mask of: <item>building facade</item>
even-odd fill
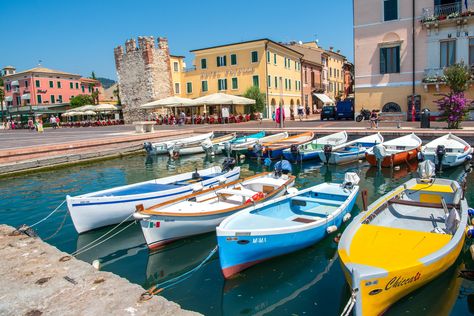
[[[125,44],[125,51],[123,46],[119,46],[114,49],[115,62],[119,85],[119,93],[122,105],[122,110],[125,122],[130,123],[134,121],[146,119],[148,113],[139,106],[154,100],[160,99],[174,95],[173,86],[173,76],[171,70],[171,60],[168,45],[168,39],[159,37],[157,42],[151,37],[138,37],[138,46],[134,39],[127,40]]]
[[[296,108],[302,101],[301,70],[301,60],[302,54],[283,45],[268,39],[260,39],[251,41],[235,43],[193,50],[195,57],[192,68],[185,71],[182,76],[182,87],[180,92],[181,97],[194,98],[218,92],[236,95],[244,95],[247,89],[252,86],[257,86],[266,96],[267,105],[264,114],[268,116],[281,104],[286,108],[287,117],[291,107]],[[244,113],[246,108],[242,106],[234,109],[235,113]],[[216,110],[212,107],[208,109],[210,114]]]
[[[420,109],[427,108],[436,116],[438,110],[434,101],[439,98],[438,93],[448,91],[442,77],[444,68],[455,63],[463,62],[470,65],[474,64],[474,12],[474,1],[446,0],[420,0],[414,1],[386,0],[354,0],[355,84],[356,112],[363,108],[407,112],[407,118],[411,119],[412,107],[418,114]],[[468,88],[467,97],[472,98],[472,89]]]
[[[333,47],[331,47],[326,52],[328,56],[328,86],[327,93],[329,97],[333,100],[343,99],[344,83],[344,64],[346,61],[346,57],[341,54],[339,50],[335,51]]]
[[[18,108],[28,106],[46,106],[48,107],[62,105],[68,105],[71,98],[80,94],[90,94],[95,91],[100,91],[102,87],[100,82],[96,80],[82,77],[80,75],[68,73],[43,67],[37,67],[17,73],[13,67],[7,67],[3,69],[5,74],[4,78],[5,100],[8,107]]]

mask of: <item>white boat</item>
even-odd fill
[[[324,136],[313,140],[304,144],[298,146],[294,145],[287,149],[283,151],[283,154],[286,159],[293,162],[300,161],[304,161],[316,159],[319,159],[319,153],[323,151],[324,147],[327,145],[335,146],[340,145],[346,142],[348,137],[346,131],[339,132]]]
[[[224,171],[219,165],[213,167],[195,172],[190,172],[163,178],[118,187],[85,194],[77,196],[66,196],[67,205],[75,228],[79,234],[81,233],[101,227],[109,225],[117,224],[128,218],[133,219],[131,216],[135,210],[136,204],[141,204],[147,207],[173,199],[211,186],[234,181],[240,177],[240,166],[229,170],[224,167]]]
[[[134,218],[140,220],[143,233],[149,249],[154,249],[177,239],[188,236],[200,234],[212,231],[228,216],[244,209],[282,195],[286,193],[287,188],[293,186],[296,177],[289,175],[276,176],[272,173],[261,173],[254,176],[175,199],[135,213]]]
[[[413,133],[387,141],[367,149],[366,154],[365,152],[366,160],[373,166],[378,166],[378,159],[381,163],[381,167],[391,167],[417,159],[418,153],[421,149],[422,140]]]
[[[248,142],[236,144],[232,144],[231,147],[232,151],[244,154],[247,152],[249,147],[253,145],[258,143],[259,144],[267,143],[277,141],[288,137],[288,133],[286,132],[281,132],[283,133],[279,133],[263,137],[262,138],[249,140]]]
[[[224,148],[225,144],[235,139],[236,135],[234,132],[230,134],[214,138],[208,138],[204,140],[199,143],[185,144],[180,143],[176,143],[168,148],[169,155],[173,157],[185,155],[190,155],[207,152],[205,151],[209,150],[210,154],[213,150],[215,154],[221,153]]]
[[[422,147],[422,157],[426,160],[432,161],[436,166],[449,167],[453,167],[458,166],[471,159],[473,150],[471,146],[465,141],[459,137],[450,133],[447,134],[428,143]]]
[[[370,148],[378,144],[383,143],[384,139],[380,132],[372,135],[367,136],[342,144],[335,146],[328,145],[323,148],[323,150],[319,151],[319,156],[322,162],[333,164],[342,164],[351,162],[366,158],[365,157],[365,152]]]
[[[175,144],[180,147],[190,146],[194,145],[198,146],[202,142],[207,139],[212,139],[214,136],[214,132],[207,133],[198,135],[182,139],[182,138],[153,143],[147,142],[144,143],[144,149],[150,154],[167,154],[169,151]]]
[[[235,140],[236,138],[236,133],[230,133],[232,134],[225,135],[221,137],[215,138],[212,140],[208,139],[202,142],[201,145],[205,153],[211,155],[220,154],[229,149],[231,145],[231,142]]]

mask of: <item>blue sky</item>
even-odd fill
[[[143,35],[163,36],[168,37],[171,54],[186,56],[186,63],[191,66],[192,54],[188,50],[229,43],[267,37],[276,41],[307,41],[319,39],[319,44],[325,48],[333,46],[347,56],[349,60],[353,61],[352,0],[319,0],[291,1],[243,0],[225,1],[203,0],[199,1],[123,0],[83,0],[79,1],[63,0],[0,0],[1,21],[3,28],[0,49],[0,66],[13,65],[19,70],[35,67],[40,59],[45,67],[89,76],[93,69],[98,76],[116,79],[113,48],[124,43],[126,39]]]

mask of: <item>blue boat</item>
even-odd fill
[[[217,228],[218,249],[221,266],[224,277],[228,278],[237,273],[258,263],[271,258],[293,252],[312,245],[338,229],[344,221],[348,220],[359,191],[357,184],[359,179],[356,173],[346,173],[344,183],[323,183],[261,204],[234,214],[223,221]]]
[[[260,131],[260,132],[249,135],[246,135],[238,137],[231,141],[229,142],[232,144],[240,144],[245,143],[252,140],[257,140],[262,138],[265,137],[266,133],[265,131]]]

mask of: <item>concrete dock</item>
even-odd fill
[[[171,302],[160,296],[154,296],[150,300],[140,301],[140,295],[145,291],[141,286],[133,284],[125,279],[108,272],[97,271],[89,264],[73,258],[66,261],[60,259],[68,255],[38,238],[29,237],[23,234],[13,234],[14,228],[0,224],[0,315],[27,315],[32,316],[49,315],[195,315],[199,314],[181,309],[176,303]]]

